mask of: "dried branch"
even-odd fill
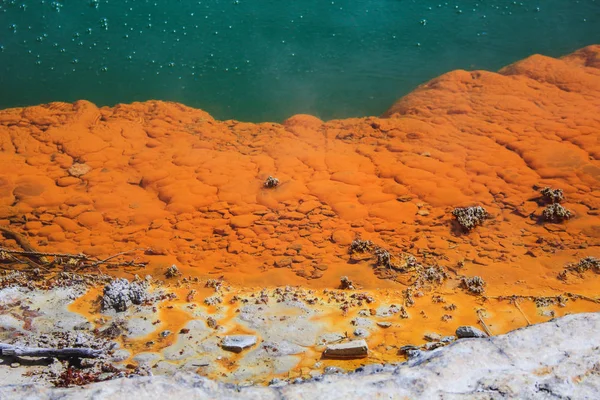
[[[132,250],[126,251],[115,254],[103,260],[101,260],[97,261],[93,263],[88,267],[95,267],[101,264],[105,264],[110,260],[120,256],[132,253],[136,251],[142,250],[144,249],[134,249]]]
[[[97,358],[102,355],[105,351],[89,348],[64,348],[60,349],[52,348],[42,348],[30,347],[0,343],[0,356],[35,357],[73,358]]]
[[[526,321],[528,326],[532,324],[520,306],[518,300],[514,298],[513,303],[523,316],[524,317]]]
[[[27,256],[38,257],[36,258],[43,257],[59,257],[76,259],[89,260],[89,256],[82,253],[78,254],[58,253],[53,253],[39,252],[34,250],[28,251],[23,251],[8,249],[0,247],[0,251],[6,252],[8,254],[20,255]]]
[[[490,337],[493,336],[488,326],[485,322],[483,318],[483,314],[482,309],[478,309],[477,311],[477,315],[480,323],[484,329],[485,331]]]

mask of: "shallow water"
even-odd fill
[[[295,113],[309,113],[325,119],[353,116],[379,115],[397,99],[431,78],[457,68],[494,70],[534,53],[557,56],[600,41],[600,2],[593,0],[570,1],[558,0],[510,2],[466,1],[443,3],[428,1],[308,1],[298,2],[230,0],[226,1],[118,1],[96,0],[76,2],[16,1],[3,0],[0,4],[0,108],[37,104],[45,102],[87,99],[99,105],[154,99],[177,101],[206,110],[218,119],[232,118],[249,121],[280,121]]]

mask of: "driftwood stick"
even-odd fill
[[[51,257],[58,257],[78,259],[85,260],[89,260],[88,256],[84,254],[77,254],[55,253],[51,253],[32,251],[21,251],[4,248],[0,246],[0,251],[3,251],[9,254],[14,254],[27,256],[44,257],[48,256]]]
[[[484,329],[485,331],[490,337],[493,336],[493,335],[489,328],[485,322],[483,318],[483,314],[481,309],[477,310],[477,315],[480,323]]]
[[[0,227],[0,231],[6,238],[15,240],[20,247],[24,250],[30,252],[35,252],[36,250],[29,242],[26,237],[5,227]]]
[[[520,312],[522,314],[526,321],[528,326],[532,324],[526,315],[521,308],[519,304],[518,299],[515,298],[513,301],[513,302],[516,307]]]
[[[133,249],[135,250],[124,251],[113,255],[105,259],[94,262],[90,265],[90,267],[94,267],[99,265],[101,264],[105,264],[110,260],[120,256],[132,253],[139,250],[140,249]]]
[[[5,344],[0,343],[0,356],[36,357],[72,358],[96,358],[103,354],[103,351],[90,348],[64,348],[60,349],[50,348],[39,348]]]

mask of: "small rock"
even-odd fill
[[[15,363],[11,363],[10,366],[12,368],[16,368],[20,367],[21,364],[17,362],[13,362]]]
[[[324,358],[342,358],[346,359],[361,358],[368,356],[368,346],[366,341],[361,339],[362,340],[356,340],[345,343],[328,345],[325,350],[323,354]]]
[[[488,336],[486,333],[474,327],[470,326],[461,326],[456,329],[456,336],[459,338],[484,338]]]
[[[293,261],[292,258],[287,257],[277,260],[276,260],[274,264],[276,268],[284,268],[289,267],[291,266]]]
[[[440,341],[443,343],[449,343],[453,342],[457,339],[456,336],[443,336]]]
[[[424,336],[425,340],[426,340],[429,342],[437,342],[441,341],[442,337],[442,336],[436,333],[426,333]]]
[[[274,378],[269,382],[269,386],[272,387],[282,387],[288,385],[288,382],[278,378]]]
[[[170,266],[165,273],[165,277],[168,278],[173,278],[178,276],[181,275],[181,272],[180,272],[175,264],[174,264]]]
[[[170,332],[172,331],[166,330],[162,332],[161,331],[160,336],[164,338],[165,337],[169,336],[172,333]]]
[[[221,347],[225,350],[231,351],[236,353],[240,353],[244,349],[252,346],[256,344],[257,340],[256,336],[250,335],[233,335],[229,336],[225,336],[222,342]]]
[[[324,369],[324,374],[327,375],[340,374],[344,372],[341,368],[334,366],[329,366]]]
[[[80,333],[77,333],[74,344],[78,347],[82,347],[87,344],[87,343],[89,339],[84,335]]]
[[[414,350],[419,350],[419,347],[414,345],[407,345],[400,347],[400,349],[399,350],[401,354],[407,354],[409,351]]]
[[[542,310],[540,314],[545,317],[554,318],[555,316],[555,312],[552,310],[544,310],[543,312]]]
[[[68,169],[68,173],[72,176],[76,177],[80,177],[86,174],[92,169],[89,165],[82,163],[75,163]]]
[[[356,337],[368,337],[370,332],[363,328],[358,328],[353,331],[355,332],[353,332]]]
[[[218,294],[214,294],[214,295],[208,297],[204,299],[204,303],[209,306],[217,305],[218,304],[222,303],[223,300],[222,299]]]
[[[279,179],[271,176],[269,176],[265,181],[263,185],[264,185],[265,188],[274,188],[278,186],[279,184]]]
[[[215,318],[211,317],[208,317],[206,322],[207,326],[213,329],[216,329],[218,326],[218,324]]]
[[[351,320],[351,324],[358,327],[369,327],[372,325],[372,321],[370,319],[359,317],[358,317]]]
[[[382,328],[387,328],[391,327],[392,324],[389,322],[377,322],[377,325]]]
[[[341,280],[341,282],[340,289],[345,290],[354,290],[355,288],[353,282],[346,276],[342,276],[340,280]]]
[[[437,348],[445,346],[444,345],[444,343],[438,342],[428,342],[423,346],[425,350],[433,350]]]

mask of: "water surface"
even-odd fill
[[[1,0],[0,8],[0,108],[29,105],[58,100],[67,101],[87,99],[101,105],[152,99],[173,100],[204,109],[219,119],[232,118],[251,121],[281,120],[295,113],[310,113],[325,119],[380,114],[398,98],[414,89],[419,84],[452,69],[496,69],[534,53],[558,56],[600,41],[600,2],[595,0],[497,1],[470,1],[438,2],[423,0],[332,1],[218,0],[191,1],[161,0],[14,1]]]

